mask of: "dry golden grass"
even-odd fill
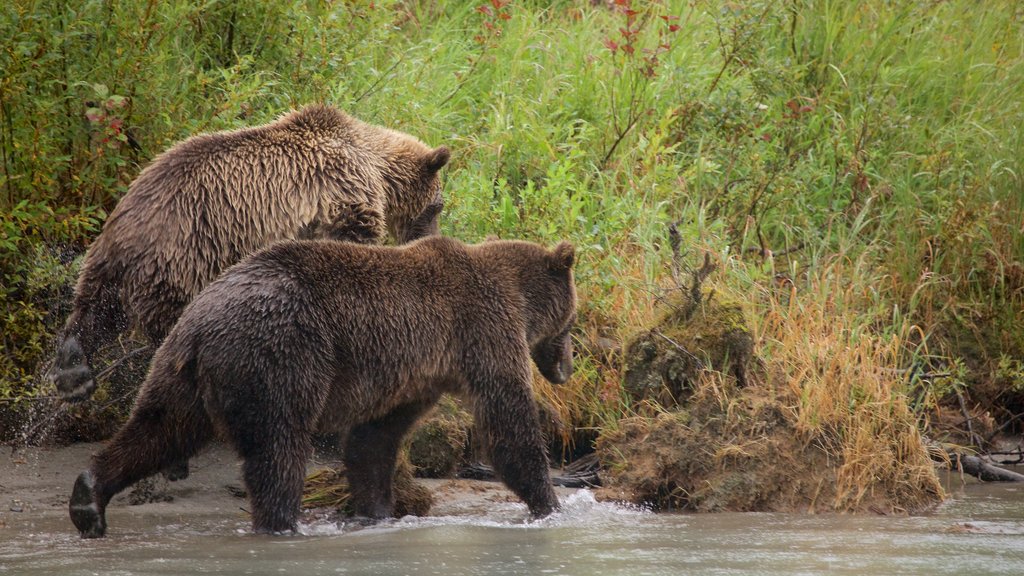
[[[718,273],[705,286],[706,297],[742,303],[755,343],[756,360],[747,388],[738,387],[732,376],[705,369],[692,395],[680,408],[666,409],[647,402],[631,404],[625,398],[617,410],[607,410],[599,416],[603,450],[613,488],[620,496],[661,506],[706,510],[814,510],[903,512],[923,509],[943,498],[943,491],[919,429],[918,415],[909,407],[905,368],[910,363],[908,355],[922,339],[920,330],[905,320],[886,317],[879,290],[886,285],[876,256],[864,251],[857,257],[833,256],[808,267],[806,273],[795,263],[789,274],[776,274],[770,263],[720,257]],[[618,370],[601,368],[614,374],[614,386],[620,381]]]
[[[854,260],[836,257],[814,269],[799,288],[788,282],[781,290],[762,287],[758,313],[748,315],[762,348],[768,383],[791,409],[797,431],[823,446],[837,464],[834,508],[852,511],[879,499],[888,501],[894,510],[916,509],[944,495],[919,431],[917,418],[907,404],[905,377],[900,368],[906,365],[904,357],[913,346],[915,327],[903,322],[893,327],[863,313],[873,309],[874,292],[881,281],[867,256]]]

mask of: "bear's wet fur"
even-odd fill
[[[263,126],[194,136],[176,145],[154,159],[131,184],[87,254],[76,285],[72,312],[66,323],[50,374],[61,395],[70,402],[88,399],[96,386],[90,361],[97,351],[128,327],[136,328],[155,346],[159,345],[190,300],[223,270],[257,250],[281,239],[326,238],[376,242],[389,232],[400,243],[437,233],[442,199],[438,172],[450,159],[447,147],[430,148],[410,135],[359,121],[327,105],[310,105]],[[359,234],[353,235],[347,224],[354,208],[365,212]]]
[[[567,242],[550,249],[524,241],[490,241],[472,246],[435,235],[398,248],[325,241],[285,241],[263,250],[226,271],[191,303],[155,355],[129,419],[77,481],[70,503],[71,518],[83,537],[101,537],[106,531],[105,507],[116,493],[173,462],[191,457],[217,434],[234,446],[241,457],[256,532],[277,533],[295,530],[312,434],[335,430],[342,435],[353,510],[360,516],[383,518],[393,514],[392,481],[400,442],[417,420],[447,391],[469,399],[497,473],[535,516],[547,515],[559,506],[548,475],[548,462],[531,391],[531,360],[552,383],[564,382],[572,372],[571,326],[575,319],[574,250]]]

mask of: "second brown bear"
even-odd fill
[[[95,386],[91,361],[96,351],[128,327],[138,328],[155,346],[160,343],[191,299],[224,269],[260,248],[282,239],[323,237],[375,242],[389,232],[400,243],[437,232],[442,199],[438,172],[450,159],[447,147],[432,149],[410,135],[362,122],[329,106],[312,105],[263,126],[196,136],[184,141],[157,157],[133,182],[87,253],[75,290],[74,302],[50,373],[62,397],[74,401],[89,398]]]

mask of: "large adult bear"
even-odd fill
[[[196,136],[181,142],[156,158],[132,183],[88,252],[75,289],[73,310],[66,324],[50,374],[62,396],[70,402],[88,398],[96,387],[91,362],[95,352],[128,326],[140,329],[154,346],[161,342],[191,299],[223,270],[257,250],[281,239],[322,237],[370,242],[383,238],[387,231],[400,243],[437,232],[442,200],[438,172],[450,159],[447,147],[431,149],[410,135],[359,121],[327,105],[311,105],[263,126]]]
[[[216,434],[231,443],[243,459],[243,476],[250,495],[253,527],[259,534],[295,531],[307,460],[311,453],[311,435],[319,431],[339,431],[342,439],[354,513],[378,519],[393,514],[392,481],[400,442],[418,418],[446,392],[468,397],[497,473],[536,517],[548,514],[559,506],[549,478],[547,457],[531,392],[531,357],[543,376],[555,383],[565,382],[572,370],[571,327],[575,319],[574,248],[565,242],[550,250],[529,242],[493,241],[471,246],[435,235],[398,248],[323,241],[285,241],[261,251],[226,271],[191,303],[156,354],[129,419],[75,483],[69,505],[71,519],[84,538],[106,534],[105,508],[115,494],[170,463],[191,457]]]

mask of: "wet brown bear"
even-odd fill
[[[333,108],[315,104],[259,127],[201,135],[185,140],[156,158],[133,182],[89,250],[76,286],[73,307],[50,374],[63,398],[74,401],[87,399],[95,387],[90,358],[127,326],[138,327],[155,346],[161,342],[187,303],[225,268],[278,239],[322,237],[372,242],[389,232],[400,243],[437,232],[442,202],[438,173],[450,157],[446,147],[432,149],[407,134],[364,123]],[[360,221],[355,228],[349,226],[354,206]]]
[[[172,462],[190,458],[216,434],[231,443],[244,460],[243,474],[250,496],[255,532],[294,531],[313,432],[340,431],[355,513],[376,518],[393,515],[392,481],[399,444],[414,422],[447,391],[470,399],[478,426],[485,432],[495,470],[537,517],[557,509],[531,389],[531,358],[545,377],[555,383],[565,382],[572,370],[571,326],[575,318],[574,249],[566,242],[550,250],[528,242],[493,241],[471,246],[436,235],[398,248],[323,241],[285,241],[261,251],[225,272],[191,303],[156,354],[128,422],[77,479],[69,505],[71,518],[83,537],[102,537],[106,531],[105,508],[114,494]]]

